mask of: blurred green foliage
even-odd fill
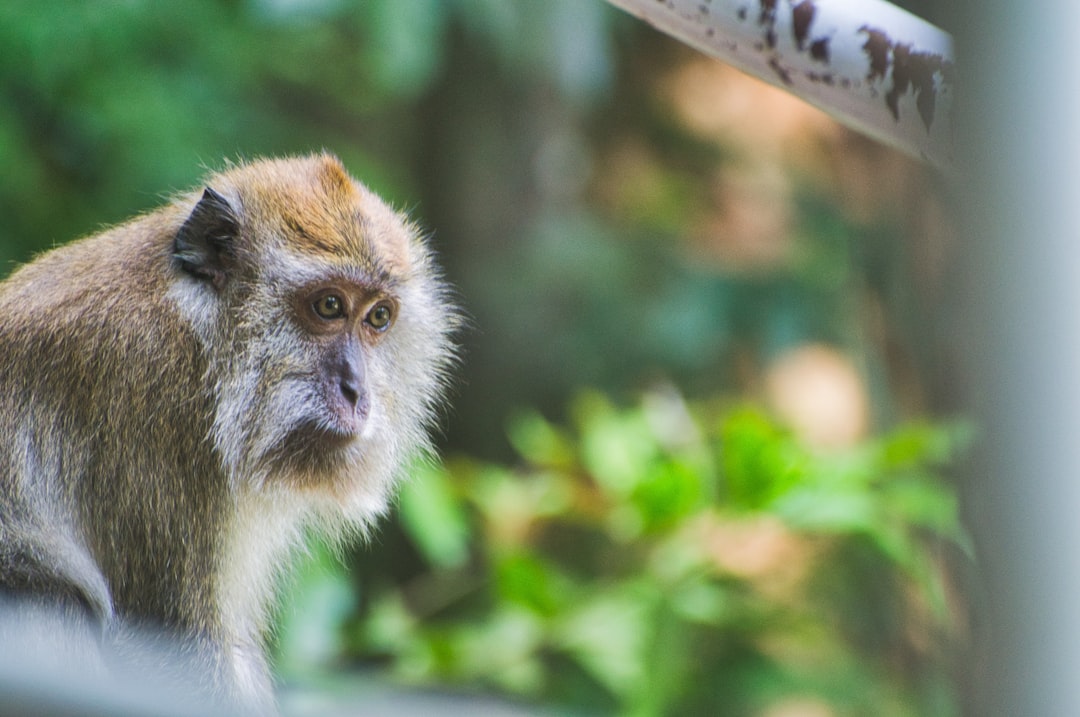
[[[519,458],[508,466],[455,457],[443,468],[422,465],[400,498],[404,531],[423,559],[425,570],[400,583],[378,581],[353,622],[319,606],[329,582],[348,583],[347,573],[332,559],[299,592],[301,603],[288,612],[281,639],[311,632],[311,615],[324,616],[325,642],[336,646],[321,656],[359,660],[379,666],[407,684],[492,688],[519,699],[577,713],[751,715],[796,700],[820,702],[829,714],[950,715],[958,710],[947,672],[959,627],[942,558],[968,551],[951,489],[938,471],[970,438],[964,425],[911,424],[847,450],[825,453],[808,449],[756,407],[686,406],[673,390],[650,391],[638,405],[619,409],[600,393],[584,392],[573,401],[569,426],[552,424],[533,411],[517,415],[508,431]]]

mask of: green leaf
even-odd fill
[[[458,664],[454,667],[461,675],[492,678],[523,691],[530,691],[536,685],[530,678],[539,677],[532,657],[541,646],[545,633],[544,625],[535,613],[515,605],[501,605],[483,622],[466,624],[455,634]]]
[[[426,462],[421,462],[413,472],[412,477],[404,486],[399,497],[399,512],[404,530],[430,563],[441,568],[453,568],[462,566],[468,559],[470,535],[468,522],[461,506],[451,490],[447,473],[439,468]]]
[[[574,451],[570,441],[536,411],[522,411],[512,417],[509,424],[508,435],[512,446],[518,451],[520,455],[534,465],[541,466],[561,467],[573,464]]]
[[[653,601],[642,591],[623,585],[606,590],[581,601],[578,607],[561,622],[557,629],[558,641],[584,668],[616,695],[627,697],[635,691],[640,681],[647,678],[645,649],[647,642]]]
[[[893,467],[917,464],[936,465],[945,463],[958,450],[969,444],[973,436],[973,430],[971,426],[961,421],[948,424],[938,425],[923,423],[909,424],[898,429],[885,438],[882,447],[883,458],[886,466]]]
[[[606,399],[596,394],[582,394],[575,403],[575,416],[581,430],[581,456],[584,466],[600,486],[613,497],[620,499],[627,498],[645,477],[651,463],[658,454],[659,447],[646,421],[639,411],[618,412]]]
[[[806,453],[797,447],[790,435],[755,409],[745,408],[730,414],[723,422],[720,430],[721,448],[721,463],[729,498],[735,506],[752,509],[762,509],[801,481],[805,475]]]
[[[555,565],[539,556],[523,551],[516,551],[500,558],[495,566],[495,582],[500,597],[506,601],[520,604],[539,614],[550,616],[564,608],[573,595],[571,582],[561,574]]]
[[[477,470],[468,486],[471,499],[482,514],[492,543],[493,552],[500,552],[526,540],[534,523],[548,517],[565,513],[572,505],[573,487],[565,476],[555,472],[541,471],[524,476],[505,468],[497,466],[486,466]]]
[[[669,460],[655,463],[645,470],[646,477],[637,487],[632,495],[633,502],[638,509],[646,528],[654,530],[670,527],[689,514],[702,506],[705,493],[703,489],[701,472],[692,466],[680,460]]]
[[[904,477],[888,482],[882,489],[882,500],[890,512],[906,524],[926,528],[945,537],[958,538],[961,530],[958,517],[958,504],[954,490],[926,475]]]
[[[872,494],[865,491],[851,490],[824,490],[817,486],[810,486],[790,491],[774,504],[773,511],[791,525],[803,530],[841,534],[873,531],[879,516],[877,502]]]

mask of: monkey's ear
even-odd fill
[[[232,256],[232,245],[238,233],[239,222],[227,199],[211,188],[206,187],[202,197],[176,235],[172,254],[183,270],[194,276],[209,281],[218,291],[224,286],[229,262]]]

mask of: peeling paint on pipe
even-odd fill
[[[927,162],[951,175],[954,163],[952,118],[954,67],[951,37],[940,29],[882,0],[607,0],[686,44],[796,95],[860,132]]]

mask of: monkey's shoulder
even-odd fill
[[[173,236],[179,224],[168,212],[160,210],[152,214],[143,215],[95,234],[81,238],[48,250],[15,270],[10,277],[0,284],[0,300],[9,295],[40,294],[42,299],[54,298],[80,292],[109,290],[125,292],[139,292],[149,282],[159,286],[165,283]]]
[[[68,395],[107,396],[111,405],[138,396],[138,385],[143,392],[168,390],[170,384],[189,389],[197,386],[206,368],[204,352],[191,323],[182,315],[168,291],[170,266],[167,244],[163,249],[149,244],[127,225],[53,250],[23,267],[0,285],[0,383],[13,395],[29,392],[33,395],[54,395],[49,386],[64,386]]]

